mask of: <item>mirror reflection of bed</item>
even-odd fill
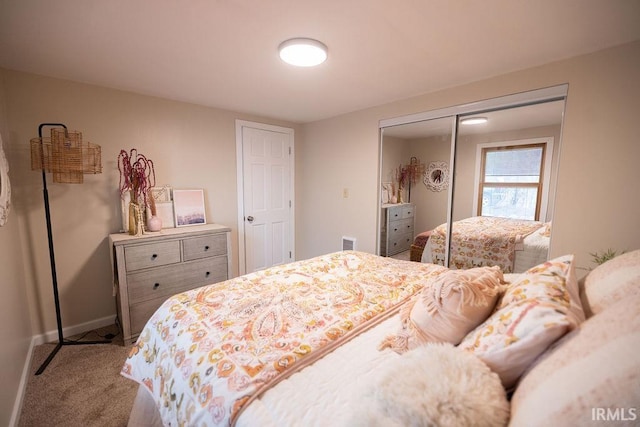
[[[485,266],[498,265],[504,273],[520,273],[547,260],[551,231],[551,223],[545,223],[537,221],[495,217],[477,216],[467,218],[453,223],[449,260],[450,268],[463,269]],[[418,261],[444,265],[445,260],[444,253],[447,224],[443,224],[435,229],[420,234],[428,234],[428,238],[421,244],[421,239],[417,239],[414,244],[416,253],[419,253]]]
[[[564,102],[564,98],[497,110],[459,114],[457,127],[455,115],[382,127],[381,150],[381,184],[393,182],[393,172],[399,165],[407,164],[412,157],[418,158],[426,166],[445,163],[448,167],[450,188],[436,189],[428,185],[428,175],[411,187],[410,200],[405,192],[404,200],[415,206],[414,236],[409,250],[393,257],[420,262],[431,262],[455,268],[469,268],[486,265],[499,265],[506,273],[521,272],[548,259],[553,217],[553,198],[556,181]],[[463,119],[478,116],[486,118],[486,122],[475,126],[462,124]],[[450,237],[447,228],[450,219],[452,224]],[[455,139],[455,150],[451,149]]]

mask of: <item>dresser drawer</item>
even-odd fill
[[[178,292],[180,288],[180,284],[185,283],[183,276],[183,269],[179,266],[167,266],[154,269],[136,272],[127,275],[129,301],[132,304],[160,297],[168,297]]]
[[[226,254],[227,250],[227,242],[226,235],[222,234],[215,234],[198,237],[188,238],[183,240],[183,249],[184,261],[194,260],[209,257]]]
[[[404,219],[409,218],[413,218],[414,216],[414,206],[412,205],[402,206],[401,218]]]
[[[183,264],[178,268],[172,267],[160,268],[152,271],[135,273],[128,276],[131,326],[131,334],[136,335],[140,333],[148,320],[159,306],[173,295],[193,289],[223,281],[228,279],[227,262],[226,255]],[[181,270],[177,276],[170,270]]]
[[[220,256],[182,264],[178,266],[169,266],[132,273],[127,276],[129,301],[133,304],[161,297],[166,298],[170,296],[187,290],[222,281],[227,279],[227,256]]]
[[[181,261],[180,250],[180,241],[174,240],[175,241],[161,242],[144,245],[134,245],[125,247],[124,252],[125,263],[127,272],[135,271],[149,268],[178,263]]]
[[[393,221],[397,220],[402,219],[402,207],[400,206],[393,206],[395,207],[391,207],[387,208],[388,221]]]
[[[212,284],[227,280],[228,278],[228,260],[226,256],[219,256],[217,257],[209,258],[184,264],[183,272],[182,276],[185,282],[187,282],[191,284],[190,288],[195,288]]]
[[[404,220],[394,221],[390,223],[388,232],[390,237],[392,239],[396,236],[402,234],[413,234],[413,218],[409,218]]]
[[[410,234],[401,235],[395,236],[390,238],[389,243],[389,254],[392,255],[404,251],[408,250],[410,247],[412,242],[412,238]]]

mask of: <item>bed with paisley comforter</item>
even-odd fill
[[[550,237],[550,223],[544,223],[536,221],[484,216],[475,216],[453,222],[449,259],[449,268],[464,269],[485,266],[499,266],[504,273],[520,273],[546,260],[548,255]],[[421,259],[422,262],[444,265],[447,224],[445,223],[430,231]]]
[[[216,426],[239,425],[289,425],[321,420],[332,420],[339,424],[348,418],[350,409],[357,403],[357,392],[348,393],[367,373],[398,355],[393,352],[380,352],[375,349],[383,337],[399,325],[398,313],[400,306],[421,289],[427,281],[447,270],[443,266],[397,260],[354,251],[344,251],[278,266],[179,294],[168,299],[149,320],[124,365],[121,374],[141,384],[129,425]],[[342,401],[335,403],[336,383],[341,389]],[[333,402],[330,415],[324,410],[326,402]],[[298,403],[303,394],[306,404]]]

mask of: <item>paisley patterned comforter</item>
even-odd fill
[[[514,272],[515,250],[526,236],[542,227],[543,223],[535,221],[493,217],[476,216],[453,222],[451,241],[450,260],[450,268],[465,269],[484,266],[499,266],[505,274]],[[427,243],[430,248],[433,263],[444,265],[444,259],[447,224],[442,224],[434,229]]]
[[[143,384],[153,395],[165,425],[232,425],[243,407],[267,389],[353,337],[395,313],[404,301],[422,288],[426,281],[446,270],[441,266],[396,260],[359,252],[345,251],[279,266],[173,296],[166,301],[151,318],[133,348],[122,370],[122,375]]]

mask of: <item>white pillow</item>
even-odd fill
[[[508,287],[501,301],[497,304],[495,312],[483,323],[465,337],[460,344],[460,348],[473,352],[501,377],[504,387],[508,389],[516,385],[519,378],[532,362],[552,344],[568,332],[576,328],[585,318],[579,298],[573,255],[565,255],[538,265],[519,275]]]

